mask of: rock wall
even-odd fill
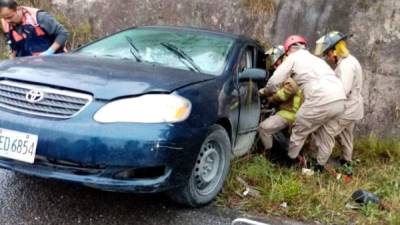
[[[354,55],[359,59],[363,67],[365,79],[363,95],[365,99],[366,117],[358,124],[357,133],[361,135],[366,135],[373,133],[388,137],[400,137],[400,8],[400,0],[355,0],[351,1],[335,0],[201,0],[59,0],[53,0],[53,4],[62,10],[77,24],[83,21],[90,21],[97,36],[108,34],[127,27],[146,25],[172,25],[202,27],[247,35],[272,44],[282,43],[288,35],[296,33],[306,36],[310,42],[313,50],[315,40],[320,36],[330,30],[337,30],[354,35],[350,42],[349,47]]]

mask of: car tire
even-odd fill
[[[231,146],[230,139],[225,129],[219,125],[214,125],[210,128],[207,136],[203,142],[199,153],[189,179],[185,185],[178,189],[175,189],[168,192],[169,197],[174,201],[181,204],[192,207],[199,207],[207,204],[211,202],[221,190],[230,168],[230,161],[232,157]]]

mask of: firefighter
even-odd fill
[[[363,75],[361,66],[359,62],[355,57],[351,55],[347,47],[346,41],[349,36],[336,31],[332,31],[320,38],[316,43],[315,55],[322,56],[332,65],[334,65],[336,74],[341,80],[343,84],[347,98],[345,102],[345,110],[342,116],[338,119],[338,124],[340,128],[338,138],[339,144],[341,145],[343,153],[341,161],[342,165],[349,165],[352,160],[353,150],[353,132],[356,122],[362,119],[364,115],[363,100],[361,93],[362,91]]]
[[[279,106],[279,110],[276,114],[269,117],[265,120],[260,123],[259,128],[259,135],[265,149],[271,149],[273,141],[272,135],[282,130],[291,126],[295,122],[296,113],[300,107],[302,100],[302,93],[297,84],[291,77],[285,81],[280,89],[276,93],[270,94],[265,92],[265,88],[261,89],[260,92],[261,95],[268,96],[268,102]],[[267,69],[272,73],[282,62],[285,56],[284,47],[280,45],[272,48],[266,52],[267,56]]]
[[[314,132],[319,136],[319,140],[316,170],[322,170],[327,162],[326,155],[330,156],[335,143],[335,133],[336,129],[334,121],[344,112],[344,102],[346,98],[342,82],[337,77],[335,73],[325,61],[313,55],[306,49],[307,43],[304,37],[297,35],[292,35],[286,39],[284,47],[287,57],[277,69],[269,80],[266,87],[267,91],[271,91],[275,90],[290,77],[294,79],[304,94],[304,102],[297,113],[295,122],[293,126],[289,144],[288,155],[292,160],[301,159],[299,155],[308,136]]]
[[[6,36],[7,42],[11,50],[9,59],[13,59],[17,57],[32,56],[47,56],[64,52],[64,47],[69,35],[68,31],[52,16],[46,12],[35,8],[20,6],[18,4],[15,0],[0,0],[0,16],[3,30]]]

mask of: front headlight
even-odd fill
[[[149,94],[144,96],[123,99],[114,101],[109,103],[104,106],[94,115],[94,119],[98,122],[105,123],[125,122],[148,123],[171,123],[183,121],[187,119],[191,111],[191,102],[188,100],[180,96],[171,94]]]

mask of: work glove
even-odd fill
[[[261,96],[265,96],[266,95],[265,90],[265,88],[261,88],[260,90],[259,88],[259,95]]]
[[[55,52],[55,50],[50,47],[51,48],[49,48],[45,51],[38,55],[41,56],[50,56],[54,54]]]
[[[275,96],[269,96],[268,98],[267,96],[267,101],[270,103],[274,103],[275,102],[274,97]]]
[[[288,78],[283,84],[283,87],[286,93],[290,95],[295,95],[299,89],[299,87],[297,83],[292,78]]]

